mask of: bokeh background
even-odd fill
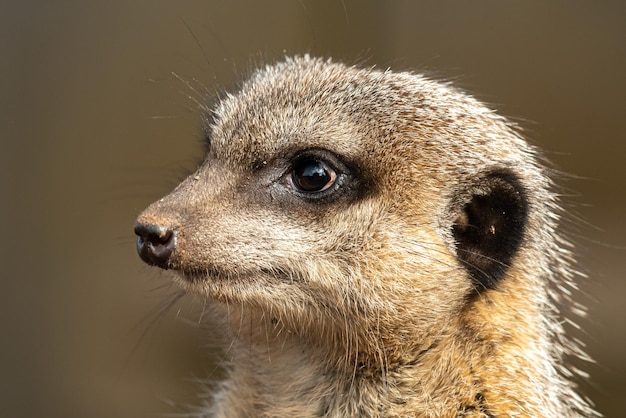
[[[0,341],[0,417],[154,417],[184,412],[188,404],[198,403],[196,379],[215,375],[209,350],[211,336],[199,324],[199,303],[186,296],[159,317],[160,307],[174,291],[166,274],[143,265],[135,253],[132,225],[141,209],[168,191],[202,159],[200,104],[235,86],[255,65],[304,52],[386,68],[419,70],[451,80],[518,122],[559,168],[576,176],[562,182],[577,220],[571,230],[580,246],[582,265],[591,278],[582,285],[590,312],[582,337],[597,363],[588,366],[591,376],[583,389],[607,417],[626,416],[626,280],[626,224],[624,217],[626,166],[626,1],[358,1],[354,0],[302,1],[142,0],[129,1],[5,0],[0,1],[0,218],[1,222]]]

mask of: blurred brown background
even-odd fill
[[[286,54],[309,52],[352,62],[364,58],[381,68],[425,70],[452,80],[523,124],[527,134],[560,168],[579,177],[565,182],[577,214],[583,219],[573,228],[590,281],[583,285],[591,313],[583,337],[597,363],[588,367],[592,375],[584,390],[608,417],[626,415],[626,309],[624,196],[626,175],[625,106],[626,92],[626,1],[428,1],[243,1],[193,0],[81,1],[0,1],[0,161],[2,169],[0,202],[2,271],[0,293],[0,417],[154,417],[186,410],[183,405],[197,403],[194,379],[212,374],[212,366],[202,345],[211,339],[194,325],[199,316],[197,303],[186,297],[151,327],[151,309],[163,302],[173,289],[155,289],[170,282],[166,275],[143,265],[135,253],[132,225],[138,212],[170,189],[201,160],[201,128],[197,102],[235,85],[254,64],[279,59]]]

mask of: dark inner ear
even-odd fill
[[[457,256],[468,271],[478,290],[494,288],[505,273],[511,260],[518,250],[522,241],[527,220],[528,204],[523,188],[517,178],[510,171],[500,170],[489,173],[468,190],[464,191],[454,212],[458,214],[452,227]]]

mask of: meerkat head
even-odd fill
[[[394,334],[432,335],[470,300],[487,293],[506,290],[510,280],[527,290],[542,285],[529,279],[547,267],[532,230],[550,232],[554,220],[533,208],[553,201],[547,189],[549,183],[535,163],[534,152],[504,120],[472,98],[446,85],[414,74],[356,68],[304,56],[259,70],[233,95],[227,96],[215,109],[208,126],[208,152],[202,166],[169,194],[142,212],[135,227],[139,254],[147,263],[178,272],[177,279],[184,288],[216,300],[262,310],[300,329],[357,328],[368,334],[373,328]]]

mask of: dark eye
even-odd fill
[[[325,191],[334,185],[337,179],[337,173],[328,164],[321,160],[312,158],[307,158],[297,162],[294,166],[290,177],[290,181],[293,187],[300,192],[313,193]]]

